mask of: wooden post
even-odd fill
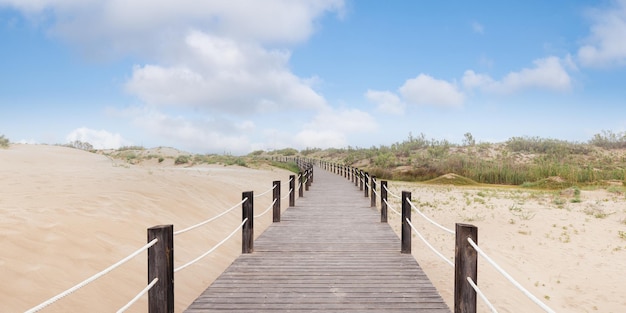
[[[148,265],[148,283],[152,282],[153,278],[158,278],[158,282],[149,291],[148,297],[149,305],[149,313],[174,313],[174,272],[173,229],[173,225],[161,225],[152,227],[147,230],[147,238],[148,242],[158,238],[157,243],[148,249],[147,255]]]
[[[387,193],[387,188],[388,182],[386,181],[381,181],[381,186],[380,190],[381,196],[381,222],[383,223],[387,223],[387,205],[386,201],[388,196]]]
[[[304,192],[303,187],[303,183],[304,177],[302,172],[300,171],[298,176],[299,178],[299,197],[303,197]]]
[[[305,184],[304,182],[305,187],[305,191],[309,191],[310,181],[310,170],[308,167],[305,172]]]
[[[411,252],[411,229],[409,224],[407,223],[407,219],[411,222],[411,205],[407,202],[411,200],[411,192],[402,191],[402,227],[401,231],[402,235],[401,242],[401,253],[410,254]]]
[[[252,191],[242,192],[242,200],[247,198],[247,201],[243,202],[242,207],[242,221],[247,219],[243,226],[242,231],[242,254],[253,253],[253,248],[254,226],[253,193]]]
[[[290,175],[289,178],[289,207],[291,207],[295,206],[295,175]]]
[[[375,195],[376,185],[376,180],[375,182],[376,177],[375,176],[371,176],[370,186],[371,188],[370,197],[371,195],[371,207],[376,207],[376,199]]]
[[[367,186],[370,185],[368,181],[369,173],[367,172],[365,172],[364,179],[364,197],[369,197],[369,190],[371,188]]]
[[[280,222],[281,214],[281,182],[279,181],[274,181],[273,184],[273,202],[274,200],[273,209],[273,222]]]
[[[467,281],[468,276],[477,284],[477,251],[468,243],[467,238],[471,238],[477,245],[477,227],[472,225],[457,223],[455,231],[456,235],[455,256],[455,289],[454,298],[455,306],[454,313],[475,313],[477,302],[476,292]]]
[[[362,191],[363,191],[364,187],[363,185],[364,183],[364,173],[361,169],[359,172],[359,190]]]
[[[359,170],[356,168],[354,168],[353,176],[355,185],[357,188],[359,185],[358,178]]]

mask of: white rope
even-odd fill
[[[54,303],[64,297],[76,291],[110,272],[128,261],[137,255],[151,247],[157,243],[159,239],[155,239],[150,242],[118,262],[110,266],[104,270],[94,275],[74,286],[42,303],[37,306],[32,308],[24,313],[32,313],[37,312],[42,309]]]
[[[426,245],[437,255],[446,262],[452,267],[454,268],[455,267],[453,262],[449,260],[429,243],[413,225],[409,219],[407,218],[406,220],[409,225]]]
[[[123,307],[118,310],[117,313],[122,313],[129,309],[130,307],[144,295],[158,282],[158,278],[155,277],[150,284],[149,284],[141,291],[129,302]]]
[[[272,210],[273,205],[278,201],[275,199],[274,200],[267,209],[258,215],[254,216],[254,218],[259,218],[266,214],[271,208]]]
[[[293,193],[293,189],[292,187],[289,191],[289,193],[280,199],[283,200],[289,197],[291,193],[292,191]]]
[[[395,198],[400,199],[401,199],[401,196],[399,196],[390,191],[387,186],[384,186],[385,190],[389,193],[388,194]]]
[[[208,255],[218,248],[238,232],[243,226],[247,221],[249,219],[245,218],[242,222],[232,233],[208,251],[191,261],[179,267],[174,269],[174,273],[175,273],[195,263]]]
[[[498,313],[496,309],[495,308],[486,297],[479,288],[474,282],[471,278],[472,277],[467,277],[467,280],[468,282],[489,308],[490,308],[491,312],[496,313]]]
[[[387,201],[387,199],[384,199],[384,201],[387,205],[388,209],[389,209],[393,212],[398,215],[401,215],[401,213],[393,208]]]
[[[379,193],[375,190],[377,189],[373,189],[374,194],[378,197],[380,197]]]
[[[276,187],[276,185],[273,186],[273,187],[266,191],[257,195],[254,195],[253,198],[257,198],[262,196],[270,192],[271,191],[273,191]]]
[[[447,232],[451,234],[455,234],[455,232],[454,231],[443,226],[439,224],[433,220],[428,217],[424,214],[407,198],[406,199],[406,200],[410,205],[413,209],[415,209],[418,214],[419,214],[425,219],[432,224]]]
[[[175,232],[173,234],[174,236],[187,232],[204,225],[213,221],[228,213],[241,205],[249,199],[246,197],[240,202],[234,205],[234,206],[220,214],[214,217],[197,224]]]
[[[545,312],[555,313],[555,311],[550,308],[533,295],[516,281],[505,271],[496,263],[481,249],[476,244],[472,239],[468,237],[467,239],[471,246],[501,274],[506,278],[516,287],[536,304],[542,308]]]

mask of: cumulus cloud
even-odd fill
[[[247,114],[293,108],[320,109],[326,105],[324,98],[313,90],[309,80],[300,78],[289,71],[288,62],[290,54],[286,51],[274,50],[266,50],[257,44],[237,42],[228,38],[221,38],[198,31],[192,31],[185,37],[185,48],[176,66],[145,65],[134,69],[132,77],[126,85],[127,90],[150,105],[164,105],[202,108],[212,112],[222,112]]]
[[[127,146],[132,144],[131,142],[125,139],[118,133],[112,133],[105,130],[96,130],[84,127],[73,130],[66,136],[66,142],[80,141],[89,143],[96,149],[115,149],[119,148],[123,146]]]
[[[421,105],[429,105],[449,107],[457,107],[462,105],[465,97],[463,93],[458,89],[456,85],[447,81],[434,78],[425,74],[421,74],[414,78],[407,80],[399,89],[399,91],[405,101],[412,104]]]
[[[190,27],[201,29],[219,36],[235,38],[240,41],[253,41],[275,44],[291,44],[307,40],[316,28],[315,19],[328,12],[335,12],[341,16],[344,11],[344,0],[305,0],[301,1],[281,0],[252,1],[242,0],[214,0],[210,1],[182,0],[175,1],[165,0],[80,0],[0,0],[0,4],[10,5],[31,15],[38,15],[49,18],[54,22],[51,32],[59,37],[76,44],[89,53],[105,53],[124,54],[130,52],[142,55],[175,48],[171,41],[183,35]]]
[[[364,96],[371,102],[377,104],[377,110],[378,110],[384,113],[395,114],[403,114],[405,110],[405,103],[401,101],[397,94],[389,91],[384,91],[368,90]]]
[[[309,122],[304,124],[303,129],[295,136],[295,146],[304,147],[317,147],[321,148],[340,147],[348,145],[348,135],[352,133],[369,133],[378,130],[378,125],[375,120],[369,113],[356,109],[327,109],[319,113]]]
[[[538,59],[533,62],[534,67],[530,68],[525,68],[516,72],[511,72],[500,80],[496,80],[486,74],[478,74],[471,70],[467,70],[464,74],[462,80],[463,86],[468,89],[479,89],[489,92],[510,94],[521,90],[532,89],[543,89],[557,91],[563,91],[571,89],[571,79],[565,67],[574,68],[570,58],[561,59],[557,57],[552,56],[542,59]]]
[[[590,31],[590,36],[585,40],[585,44],[578,49],[578,58],[582,66],[595,67],[605,67],[615,65],[621,66],[626,65],[626,33],[626,0],[615,1],[615,5],[611,9],[590,11],[590,16],[592,21],[592,25]]]

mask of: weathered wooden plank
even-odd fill
[[[273,224],[255,240],[253,254],[242,254],[185,312],[189,313],[223,311],[238,312],[274,312],[278,311],[301,312],[323,311],[360,312],[417,312],[450,313],[449,309],[412,256],[400,253],[400,240],[386,223],[381,223],[378,211],[370,206],[370,201],[350,181],[317,168],[315,174],[315,184],[299,199],[296,205],[283,212],[279,223]]]

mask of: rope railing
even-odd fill
[[[117,313],[122,313],[129,309],[129,308],[143,296],[158,282],[158,278],[155,277],[145,288],[141,291],[130,301],[124,306],[117,311]]]
[[[406,219],[406,221],[411,228],[426,245],[438,256],[452,267],[454,268],[454,263],[446,258],[446,257],[431,245],[421,234],[414,226],[409,219]]]
[[[179,267],[174,269],[174,273],[175,273],[186,268],[186,267],[190,266],[194,264],[203,258],[210,254],[222,245],[236,234],[243,226],[248,220],[246,217],[239,226],[224,239],[212,248],[198,257]]]
[[[401,199],[401,196],[400,196],[396,194],[395,194],[386,187],[385,188],[388,193],[388,195],[390,195],[395,198],[400,199]]]
[[[258,215],[255,215],[254,218],[259,218],[266,214],[267,213],[272,209],[274,205],[277,201],[275,198],[274,201],[269,205],[267,209]]]
[[[384,199],[384,201],[387,205],[388,209],[389,209],[397,215],[401,215],[402,214],[391,206],[387,200],[388,199]]]
[[[277,187],[275,186],[273,186],[273,187],[264,192],[257,195],[254,195],[254,198],[258,198],[272,191]]]
[[[282,197],[281,196],[281,200],[285,200],[285,199],[289,198],[290,194],[293,192],[293,188],[291,188],[287,194],[288,195],[286,195]]]
[[[248,200],[248,198],[244,198],[244,199],[227,210],[216,216],[199,223],[173,233],[174,235],[175,236],[192,230],[202,226],[215,220],[227,214],[244,203]]]
[[[470,285],[476,292],[487,306],[488,306],[492,313],[498,313],[494,306],[491,303],[480,289],[475,283],[470,276],[466,278]]]
[[[78,284],[55,296],[32,308],[26,311],[25,313],[32,313],[37,312],[46,307],[65,297],[82,288],[101,277],[107,274],[130,260],[139,254],[145,251],[149,248],[155,245],[159,240],[155,239],[116,263],[99,272],[88,278]]]
[[[471,246],[501,274],[508,280],[525,295],[545,311],[551,313],[555,313],[555,311],[550,308],[531,293],[520,284],[485,253],[471,238],[466,238]]]
[[[454,235],[455,233],[454,231],[443,226],[431,219],[419,210],[411,201],[407,199],[406,201],[408,202],[413,209],[425,219],[432,224],[437,227],[449,233]]]

